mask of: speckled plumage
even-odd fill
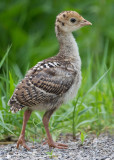
[[[49,110],[54,107],[57,107],[63,103],[63,99],[64,95],[69,89],[72,85],[74,81],[74,79],[77,73],[72,64],[67,60],[62,60],[66,57],[62,57],[62,59],[60,59],[56,56],[56,57],[51,58],[43,61],[39,63],[31,69],[28,72],[25,76],[25,77],[17,86],[15,90],[13,95],[10,100],[9,103],[12,107],[11,106],[11,111],[15,112],[21,109],[26,106],[30,108],[28,109],[34,110],[34,108],[37,110]]]
[[[67,145],[62,144],[58,144],[54,142],[49,131],[48,126],[49,120],[54,111],[62,104],[67,102],[75,97],[77,93],[81,83],[81,62],[80,58],[77,44],[72,34],[72,32],[80,28],[85,25],[91,25],[91,23],[86,20],[76,12],[74,11],[65,11],[61,13],[56,17],[55,28],[56,36],[59,42],[59,46],[60,46],[59,52],[56,56],[49,58],[37,63],[34,67],[29,70],[25,76],[25,77],[17,86],[11,98],[8,103],[11,107],[10,109],[12,112],[16,112],[22,109],[23,109],[26,105],[27,109],[24,114],[23,126],[22,129],[21,134],[17,143],[17,149],[21,143],[25,148],[29,149],[26,145],[24,140],[25,130],[26,124],[33,110],[44,110],[46,111],[43,118],[43,122],[47,135],[48,140],[47,141],[48,145],[52,147],[56,147],[61,149],[66,148],[67,148]]]

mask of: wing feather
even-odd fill
[[[57,102],[59,98],[69,90],[73,83],[76,75],[76,71],[72,70],[74,69],[69,70],[69,69],[64,66],[66,65],[60,66],[60,64],[58,68],[57,63],[54,64],[56,65],[52,67],[52,65],[50,62],[51,67],[47,67],[43,68],[43,67],[40,68],[41,65],[38,66],[33,69],[29,70],[25,77],[17,86],[12,97],[11,98],[9,102],[9,105],[13,106],[13,111],[15,107],[19,109],[24,107],[25,106],[34,106],[39,104],[40,105],[49,104],[50,102],[54,104],[55,103]],[[39,68],[41,69],[36,69]]]

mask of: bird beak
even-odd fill
[[[83,19],[80,24],[80,26],[92,25],[92,23],[84,19]]]

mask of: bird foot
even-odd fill
[[[48,143],[49,147],[51,147],[61,149],[67,149],[68,147],[69,146],[61,143],[59,143],[52,141],[48,141],[48,140],[44,142],[43,145],[44,145]]]
[[[30,148],[26,145],[25,140],[23,136],[20,136],[17,142],[17,147],[16,147],[18,150],[19,146],[20,145],[21,145],[28,150],[30,150]]]

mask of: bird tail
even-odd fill
[[[8,106],[11,106],[9,111],[12,111],[10,112],[15,113],[21,110],[24,106],[20,104],[18,100],[17,101],[16,97],[12,96],[8,102]]]

